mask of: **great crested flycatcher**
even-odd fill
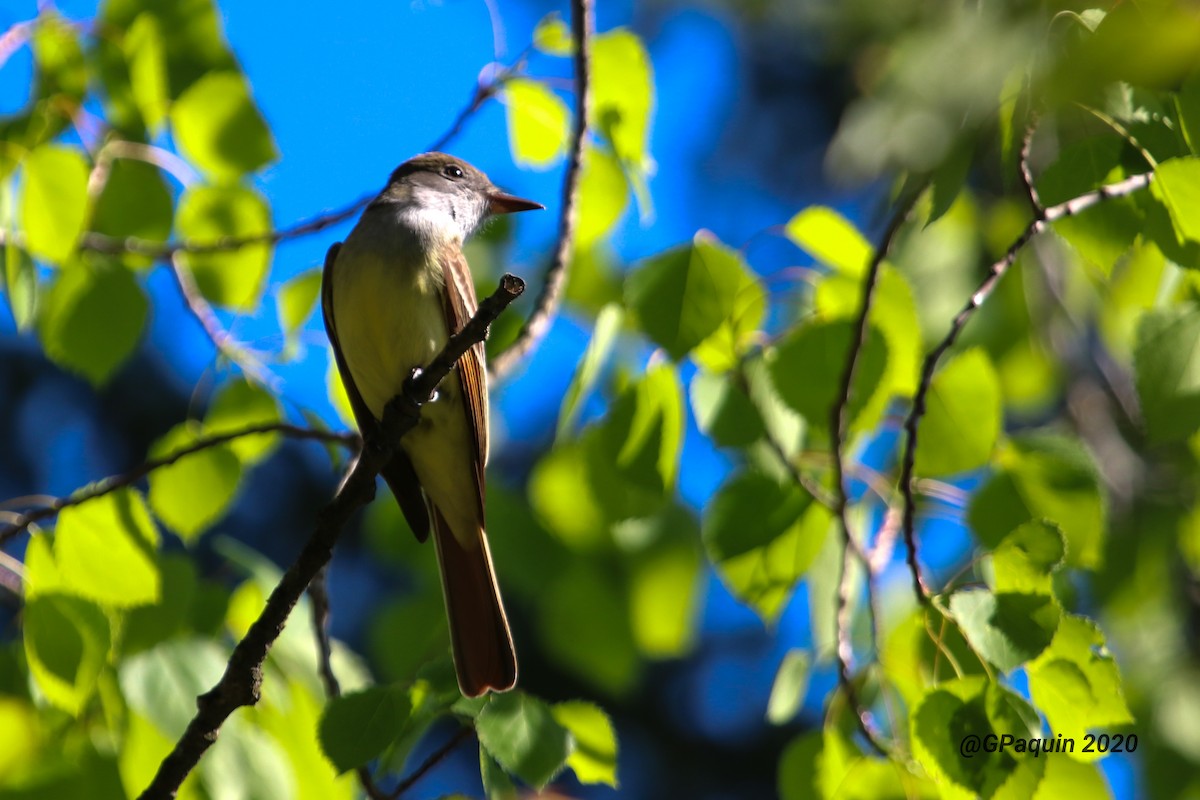
[[[427,364],[478,308],[472,277],[462,249],[464,241],[490,215],[544,208],[540,204],[499,191],[479,169],[443,153],[425,153],[405,162],[393,172],[385,189],[370,203],[344,243],[333,244],[326,256],[322,288],[322,304],[326,330],[360,430],[368,438],[375,434],[387,403],[398,394],[412,371]],[[420,423],[400,440],[400,447],[382,472],[416,537],[423,542],[433,530],[459,687],[467,697],[511,689],[516,683],[517,665],[511,635],[492,566],[484,520],[484,472],[488,451],[488,397],[483,344],[470,348],[440,387],[436,399],[422,407]]]

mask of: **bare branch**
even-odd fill
[[[1033,137],[1036,131],[1038,120],[1036,114],[1030,119],[1023,135],[1018,156],[1018,169],[1021,181],[1035,219],[1040,218],[1044,212],[1044,209],[1037,191],[1029,164],[1029,160]]]
[[[572,0],[572,31],[575,48],[574,60],[576,104],[570,156],[564,180],[558,238],[553,259],[546,272],[542,287],[532,312],[513,343],[490,363],[489,376],[492,381],[501,379],[541,341],[547,331],[560,303],[566,277],[566,269],[572,254],[577,220],[579,179],[590,110],[590,53],[594,24],[592,0]]]
[[[314,533],[270,595],[264,609],[234,649],[223,676],[211,690],[197,699],[198,711],[159,768],[149,787],[140,796],[141,800],[166,800],[174,797],[180,785],[215,740],[223,723],[239,707],[255,704],[260,696],[264,660],[276,638],[280,635],[290,613],[319,571],[327,564],[345,523],[356,510],[374,497],[376,476],[396,451],[401,437],[419,422],[421,407],[463,354],[486,337],[488,326],[524,290],[524,284],[515,276],[504,275],[497,290],[482,302],[477,312],[462,330],[452,336],[438,356],[423,370],[406,380],[401,393],[386,405],[380,439],[366,442],[331,502],[319,513]]]
[[[1046,209],[1042,215],[1032,220],[1000,259],[991,265],[986,277],[964,307],[955,317],[947,334],[925,358],[920,379],[910,411],[904,423],[907,438],[903,452],[900,485],[904,503],[903,531],[907,552],[907,560],[915,592],[921,604],[928,604],[928,593],[920,574],[915,539],[915,516],[916,510],[914,469],[919,423],[926,410],[926,399],[938,362],[954,343],[965,326],[994,290],[1000,279],[1012,265],[1025,245],[1054,221],[1077,214],[1107,199],[1125,196],[1149,186],[1154,173],[1141,173],[1076,197]]]
[[[867,567],[867,562],[850,530],[844,459],[842,451],[847,429],[849,404],[859,356],[866,343],[869,332],[869,317],[880,270],[895,238],[908,216],[920,192],[912,191],[900,204],[890,221],[863,277],[862,302],[855,324],[854,335],[839,386],[839,391],[830,418],[832,468],[834,480],[833,511],[839,525],[844,547],[836,608],[837,645],[836,650],[839,684],[856,716],[860,730],[874,749],[881,755],[888,755],[874,730],[866,711],[860,704],[851,674],[852,648],[850,637],[850,596],[853,590],[852,567],[856,558]],[[866,577],[868,596],[871,591],[871,576],[868,568]]]
[[[293,425],[289,423],[275,422],[251,425],[247,427],[200,438],[189,445],[162,457],[148,460],[127,472],[105,478],[67,497],[57,498],[37,495],[41,507],[16,516],[9,526],[0,532],[0,546],[33,524],[52,517],[65,508],[79,505],[135,483],[157,469],[168,466],[189,455],[248,436],[269,433],[279,433],[291,438],[322,441],[355,448],[360,440],[356,434],[335,432]]]

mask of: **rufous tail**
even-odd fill
[[[493,570],[486,534],[480,529],[477,546],[464,546],[454,535],[440,511],[435,508],[433,512],[434,539],[441,573],[454,659],[460,689],[465,696],[476,697],[488,691],[506,691],[514,687],[517,679],[517,662],[511,634]]]

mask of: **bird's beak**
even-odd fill
[[[489,204],[489,214],[505,214],[531,210],[545,209],[542,204],[515,196],[495,189],[487,195]]]

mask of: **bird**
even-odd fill
[[[385,188],[367,205],[347,239],[328,248],[323,271],[321,296],[324,321],[336,364],[364,442],[377,435],[387,402],[401,393],[404,381],[430,361],[478,309],[471,272],[463,251],[463,244],[490,216],[544,208],[541,204],[501,191],[479,169],[452,155],[430,151],[407,160],[392,172]],[[382,473],[418,541],[434,538],[458,683],[464,697],[511,690],[517,682],[517,661],[511,633],[495,575],[485,526],[484,471],[488,455],[488,393],[483,343],[470,348],[421,411],[421,421],[405,435]]]

